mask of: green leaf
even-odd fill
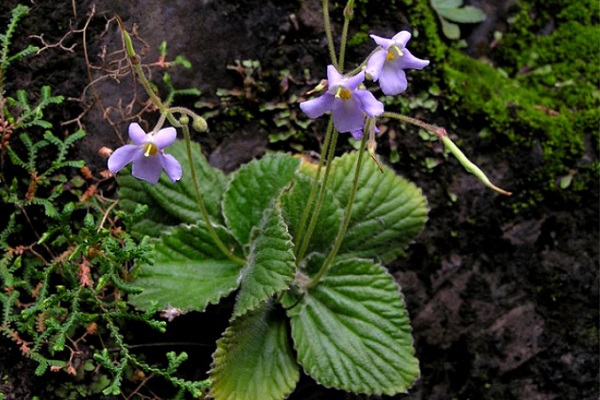
[[[327,190],[322,208],[319,215],[309,247],[307,249],[307,255],[312,252],[325,253],[330,249],[334,241],[342,221],[343,210],[329,189]],[[284,215],[292,237],[295,238],[302,214],[306,205],[314,179],[299,172],[291,190],[283,194],[281,198],[281,202]]]
[[[433,8],[437,10],[441,8],[457,8],[461,6],[463,4],[463,0],[431,0],[431,4]]]
[[[486,15],[481,9],[471,6],[466,6],[462,8],[441,8],[437,9],[438,13],[443,17],[453,22],[462,23],[478,23],[483,21],[486,19]]]
[[[130,214],[134,213],[138,205],[143,204],[149,206],[141,219],[137,220],[132,224],[128,225],[128,232],[138,239],[142,238],[143,236],[158,237],[170,228],[181,223],[181,220],[164,211],[160,206],[158,202],[147,193],[145,189],[148,184],[132,176],[128,170],[122,170],[118,177],[120,205],[123,210]]]
[[[408,317],[402,296],[392,277],[383,267],[364,260],[348,260],[335,263],[318,285],[310,289],[299,300],[287,295],[283,305],[290,308],[287,315],[291,318],[292,336],[297,353],[298,360],[308,374],[323,385],[357,393],[390,395],[405,392],[419,376],[418,360],[414,356],[413,342]]]
[[[126,211],[132,211],[136,204],[146,204],[150,207],[147,215],[132,228],[137,237],[141,234],[148,234],[153,237],[160,235],[161,230],[151,227],[157,222],[162,229],[166,226],[182,223],[194,224],[201,220],[202,216],[196,198],[184,141],[177,141],[165,151],[174,156],[182,164],[183,174],[181,180],[175,183],[171,183],[166,174],[162,174],[159,182],[155,185],[134,178],[126,172],[121,172],[118,179],[119,187],[119,195]],[[209,165],[198,144],[192,142],[191,147],[198,185],[208,212],[213,222],[219,224],[224,223],[221,211],[221,203],[226,186],[227,179],[223,172]]]
[[[155,246],[156,259],[153,265],[144,265],[140,267],[140,274],[133,284],[144,289],[141,294],[130,297],[130,303],[140,309],[147,309],[152,307],[155,301],[162,308],[169,306],[183,310],[193,310],[202,311],[210,304],[214,304],[237,288],[241,269],[240,265],[228,259],[214,244],[205,225],[202,223],[195,226],[181,226],[162,236]],[[231,248],[237,247],[235,241],[224,227],[216,226],[215,229],[225,245]]]
[[[227,224],[237,239],[244,244],[249,243],[251,230],[260,223],[266,209],[270,207],[275,199],[279,197],[284,189],[289,187],[301,161],[286,154],[265,155],[261,160],[254,160],[235,172],[226,193],[223,208]]]
[[[402,253],[404,247],[422,230],[427,218],[427,208],[426,199],[415,185],[400,177],[392,170],[384,166],[384,173],[381,173],[376,164],[366,157],[359,178],[359,182],[351,217],[346,234],[338,255],[347,258],[353,257],[358,258],[380,259],[385,264]],[[346,207],[351,190],[358,153],[354,152],[335,159],[333,163],[329,186],[342,207]]]
[[[458,25],[450,22],[444,18],[440,16],[439,18],[442,25],[442,29],[444,34],[447,38],[452,40],[456,40],[460,38],[460,29]]]
[[[272,303],[268,302],[262,306],[234,320],[223,336],[217,343],[217,348],[213,356],[213,363],[210,376],[212,382],[210,394],[215,400],[280,400],[286,397],[294,388],[299,378],[299,369],[290,346],[285,318],[278,314]]]
[[[241,288],[236,301],[233,316],[237,317],[255,308],[271,296],[288,288],[294,279],[295,273],[295,257],[293,251],[293,243],[285,225],[280,207],[276,204],[273,208],[267,209],[259,226],[255,231],[255,237],[251,242],[248,261],[242,272]]]

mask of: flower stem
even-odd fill
[[[349,24],[353,14],[354,0],[349,0],[344,10],[344,22],[342,32],[340,47],[338,66],[338,70],[343,73],[345,54],[348,32]]]
[[[330,252],[319,271],[307,286],[307,288],[311,288],[318,284],[318,283],[332,264],[341,246],[351,218],[351,214],[358,185],[365,147],[368,135],[363,134],[355,170],[352,187],[344,215],[344,218],[337,235],[333,246]]]
[[[312,235],[318,219],[324,200],[325,195],[327,190],[326,187],[333,160],[335,153],[335,149],[338,136],[338,132],[334,129],[332,129],[333,132],[327,155],[325,171],[316,205],[311,217],[306,234],[303,239],[301,248],[297,255],[297,260],[302,260],[308,247]]]
[[[194,191],[196,196],[198,205],[205,223],[214,242],[224,255],[225,255],[231,260],[241,265],[245,265],[245,260],[234,255],[223,243],[214,229],[210,220],[210,217],[206,208],[197,182],[194,164],[191,152],[191,142],[188,124],[186,123],[181,123],[181,127],[184,134],[184,138],[186,145],[186,149],[187,157],[189,162]]]
[[[508,196],[513,194],[494,185],[480,168],[468,159],[465,155],[448,136],[446,131],[444,128],[429,124],[414,118],[409,117],[398,113],[386,112],[381,116],[393,118],[410,123],[428,130],[434,132],[438,138],[444,145],[444,146],[460,163],[467,171],[474,175],[489,188],[501,194]]]
[[[334,45],[332,32],[331,27],[331,22],[329,13],[329,9],[328,0],[323,0],[322,3],[324,22],[324,26],[327,39],[330,56],[332,63],[339,71],[337,58]]]
[[[296,239],[295,243],[294,252],[297,256],[299,247],[302,242],[304,232],[313,204],[319,184],[320,176],[330,143],[333,130],[333,123],[331,118],[329,122],[321,151],[317,172],[312,184],[311,190],[301,217],[296,235]],[[297,257],[297,262],[301,262],[301,259]]]
[[[168,107],[163,104],[152,88],[141,67],[140,58],[136,55],[131,39],[124,26],[121,19],[117,15],[117,19],[125,45],[125,49],[132,65],[142,85],[152,101],[159,110],[161,114],[154,130],[160,129],[167,118],[174,127],[182,128],[186,145],[186,151],[190,169],[193,186],[199,208],[210,235],[213,240],[222,253],[231,260],[241,265],[245,265],[245,260],[233,254],[221,240],[215,230],[210,220],[210,217],[204,203],[197,181],[191,150],[191,142],[189,128],[189,116],[195,120],[201,118],[189,109],[182,107]],[[172,113],[178,113],[182,115],[178,121]]]

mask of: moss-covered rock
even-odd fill
[[[419,44],[427,46],[427,53],[421,53],[433,61],[426,79],[440,85],[449,123],[456,124],[464,140],[467,132],[476,133],[487,127],[503,146],[510,161],[511,155],[521,157],[537,154],[541,160],[533,167],[519,170],[515,167],[514,182],[521,187],[512,187],[519,193],[523,208],[534,206],[539,195],[533,196],[535,192],[559,192],[567,188],[572,193],[576,193],[598,179],[598,161],[596,156],[600,121],[598,81],[600,69],[600,56],[597,45],[600,41],[600,28],[597,23],[599,2],[591,0],[555,0],[551,1],[531,0],[521,1],[508,29],[497,48],[490,55],[492,62],[477,60],[466,55],[454,45],[441,38],[433,11],[429,6],[429,0],[418,0],[411,7],[412,24],[424,34],[419,39]]]

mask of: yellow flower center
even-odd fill
[[[404,55],[398,46],[393,46],[389,48],[386,57],[386,61],[391,61],[397,58],[397,57],[401,57]]]
[[[336,96],[337,97],[342,99],[343,100],[347,100],[351,98],[352,96],[352,91],[347,88],[340,86],[337,91]]]
[[[146,157],[153,156],[157,153],[158,149],[156,145],[150,142],[149,142],[144,145],[145,151],[144,156]]]

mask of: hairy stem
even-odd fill
[[[298,227],[295,244],[294,253],[298,254],[299,247],[302,242],[304,233],[310,212],[312,208],[319,184],[320,176],[330,143],[333,130],[333,122],[330,118],[321,152],[316,175],[312,185],[308,200],[301,217]],[[298,264],[302,260],[297,257]]]
[[[398,113],[386,112],[381,116],[393,118],[410,123],[428,130],[434,132],[438,138],[444,145],[444,146],[460,163],[467,171],[474,175],[489,188],[501,194],[508,196],[513,194],[494,185],[480,168],[468,159],[465,155],[448,136],[446,131],[444,128],[429,124],[414,118],[409,117]]]
[[[301,260],[304,256],[310,242],[311,237],[314,231],[321,208],[323,204],[326,191],[326,186],[331,168],[332,163],[335,153],[335,149],[338,136],[338,132],[334,129],[326,161],[325,171],[321,185],[319,195],[307,229],[306,235],[303,239],[301,248],[297,255],[297,259]]]
[[[336,54],[335,49],[331,27],[331,22],[329,12],[329,7],[328,0],[323,0],[322,5],[324,21],[324,26],[327,39],[330,56],[332,64],[339,70],[338,66],[339,67]]]
[[[183,131],[186,145],[186,151],[191,173],[192,182],[198,205],[206,225],[213,240],[222,253],[231,260],[241,265],[245,265],[245,260],[234,255],[221,240],[215,230],[210,220],[210,217],[206,208],[197,182],[194,164],[191,152],[191,142],[188,124],[186,123],[181,123],[181,127]]]
[[[307,288],[314,287],[323,277],[331,265],[341,246],[351,218],[351,214],[358,185],[359,178],[362,165],[363,156],[365,152],[364,150],[368,135],[363,134],[358,159],[356,165],[352,188],[349,197],[348,203],[344,214],[344,218],[341,225],[332,248],[330,252],[319,271],[307,286]]]

